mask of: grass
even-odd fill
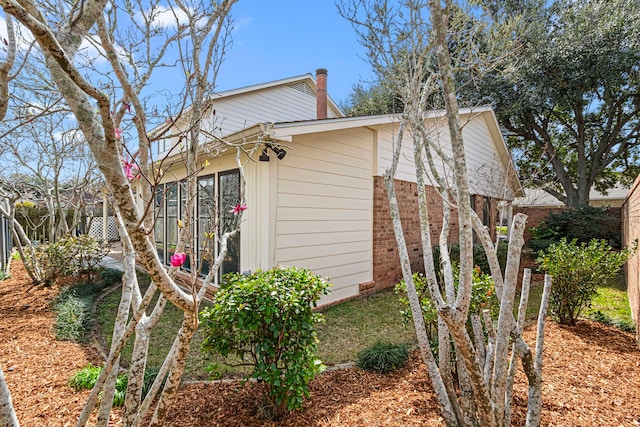
[[[392,289],[374,295],[348,301],[331,307],[323,311],[325,321],[316,327],[319,341],[317,357],[325,364],[332,365],[357,360],[358,353],[380,342],[391,344],[404,344],[413,345],[417,342],[413,325],[404,326],[400,312],[402,306]],[[148,367],[160,367],[179,327],[182,317],[181,311],[168,303],[161,319],[152,334],[149,348]],[[624,277],[620,274],[610,282],[600,287],[592,307],[585,316],[592,312],[599,311],[613,319],[630,320],[630,312],[624,284]],[[223,359],[212,358],[199,350],[203,338],[198,331],[192,345],[185,372],[185,379],[202,379],[211,377],[207,372],[207,366],[217,363],[216,377],[237,375],[248,372],[246,368],[240,368],[225,365]],[[110,345],[114,319],[121,293],[117,290],[104,298],[98,306],[97,315],[97,322],[100,333],[106,345]],[[538,314],[542,291],[542,285],[531,286],[527,314],[527,321],[535,321]],[[123,351],[123,365],[131,358],[132,345],[130,342]]]
[[[401,317],[399,313],[401,306],[396,295],[390,290],[372,296],[350,301],[331,307],[324,311],[325,322],[317,326],[319,342],[318,358],[324,363],[330,365],[356,360],[358,352],[367,348],[379,341],[395,344],[414,344],[416,340],[413,328],[403,326]],[[159,323],[153,330],[149,345],[148,366],[160,367],[179,328],[182,317],[181,311],[168,303]],[[207,367],[217,363],[215,377],[234,375],[247,372],[246,368],[225,365],[222,359],[212,358],[199,350],[203,338],[199,330],[193,341],[185,370],[185,378],[192,379],[208,378]],[[110,346],[114,320],[121,294],[119,290],[106,296],[100,303],[97,310],[97,320],[99,335],[106,346]],[[121,360],[124,365],[131,358],[132,346],[131,341],[124,348]]]
[[[626,285],[622,269],[611,279],[597,289],[597,294],[592,301],[592,306],[587,311],[587,315],[597,312],[602,312],[614,320],[623,321],[631,321],[631,312],[628,299]]]
[[[403,308],[393,290],[388,290],[374,295],[348,301],[332,307],[324,311],[325,322],[317,327],[319,343],[318,356],[324,363],[333,364],[356,360],[358,353],[378,342],[383,342],[391,344],[416,343],[415,331],[412,325],[404,326],[400,312]]]

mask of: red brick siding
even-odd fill
[[[640,176],[636,181],[622,207],[622,245],[626,247],[634,244],[635,239],[640,239]],[[636,339],[640,348],[640,251],[636,251],[625,266],[625,275],[630,306],[633,320],[636,324]]]
[[[375,176],[374,180],[373,231],[373,276],[375,284],[374,292],[396,285],[401,280],[402,274],[394,231],[390,215],[389,204],[383,178]],[[405,181],[396,180],[395,186],[405,238],[413,272],[424,272],[422,244],[420,236],[420,229],[417,196],[417,184]],[[443,218],[441,197],[434,187],[427,186],[429,217],[432,226],[431,231],[432,244],[438,243]],[[455,209],[451,209],[451,221],[449,242],[458,242],[458,223]],[[490,199],[491,213],[491,230],[495,231],[497,202]],[[482,219],[483,196],[472,196],[476,199],[475,204],[476,210]]]

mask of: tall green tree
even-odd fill
[[[518,47],[500,57],[493,67],[481,71],[472,67],[462,67],[454,73],[459,86],[459,98],[462,105],[493,104],[517,164],[520,177],[529,187],[542,188],[571,207],[588,205],[590,188],[605,191],[619,184],[629,184],[639,173],[640,94],[638,84],[640,77],[640,2],[633,0],[558,0],[547,5],[539,0],[514,1],[506,0],[482,0],[482,4],[496,20],[512,18],[519,20],[518,32],[500,34],[475,32],[474,54],[495,57],[495,41],[501,37],[508,37]],[[368,87],[360,86],[354,87],[347,110],[352,115],[389,113],[390,100],[396,96],[383,88],[389,86],[389,73],[377,69],[379,82]],[[467,27],[481,20],[476,17],[459,15],[456,25]],[[452,43],[450,50],[463,49],[464,43]],[[458,52],[463,57],[471,52]]]
[[[546,8],[512,8],[509,1],[491,1],[495,13],[520,14],[527,29],[520,41],[519,47],[504,63],[482,78],[476,87],[463,89],[462,97],[474,102],[490,102],[494,104],[498,118],[506,133],[521,176],[528,185],[543,189],[571,207],[588,205],[590,188],[594,187],[601,191],[632,181],[640,170],[638,161],[640,121],[640,3],[636,0],[557,0]]]

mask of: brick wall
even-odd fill
[[[390,215],[389,204],[383,178],[376,176],[374,180],[373,231],[373,274],[374,282],[373,286],[362,289],[363,293],[371,293],[396,285],[402,278],[402,274],[394,231]],[[413,272],[424,272],[422,244],[420,236],[420,230],[416,183],[396,180],[395,186],[405,238]],[[443,219],[441,197],[434,187],[427,186],[427,191],[429,218],[432,225],[431,232],[432,244],[437,244]],[[451,209],[450,242],[458,242],[458,223],[455,209]],[[495,200],[489,199],[491,216],[490,223],[491,230],[495,231],[496,217],[495,213],[497,204]],[[480,196],[473,196],[475,200],[474,206],[482,220],[483,216],[484,197]]]
[[[554,212],[560,212],[566,209],[565,208],[535,207],[518,206],[514,206],[513,210],[513,214],[522,213],[528,216],[524,235],[525,245],[531,238],[531,233],[530,229],[538,226],[546,219],[548,215]]]
[[[635,182],[629,194],[622,207],[622,242],[623,246],[629,246],[634,244],[635,239],[640,239],[640,176]],[[625,266],[625,276],[627,287],[629,301],[633,320],[636,324],[636,339],[640,348],[640,251],[636,251]]]

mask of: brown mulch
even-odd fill
[[[235,382],[186,384],[182,388],[166,424],[174,427],[205,426],[261,426],[278,427],[319,426],[443,426],[423,363],[414,355],[407,366],[389,375],[377,375],[353,368],[330,371],[320,376],[311,383],[311,397],[305,402],[303,411],[292,413],[279,422],[260,422],[255,417],[256,403],[259,399],[260,384]],[[99,356],[91,347],[56,341],[52,332],[53,316],[49,302],[59,291],[59,285],[46,288],[33,286],[18,261],[13,263],[11,278],[0,282],[0,362],[12,394],[18,417],[22,426],[73,426],[89,392],[75,392],[66,384],[71,375],[88,363],[100,363]],[[640,359],[633,335],[589,321],[581,321],[576,327],[563,327],[549,321],[546,326],[543,397],[543,426],[640,426]],[[521,380],[516,387],[513,425],[524,426],[526,386]],[[528,328],[525,339],[530,343],[536,330]],[[120,425],[115,416],[112,425]]]

